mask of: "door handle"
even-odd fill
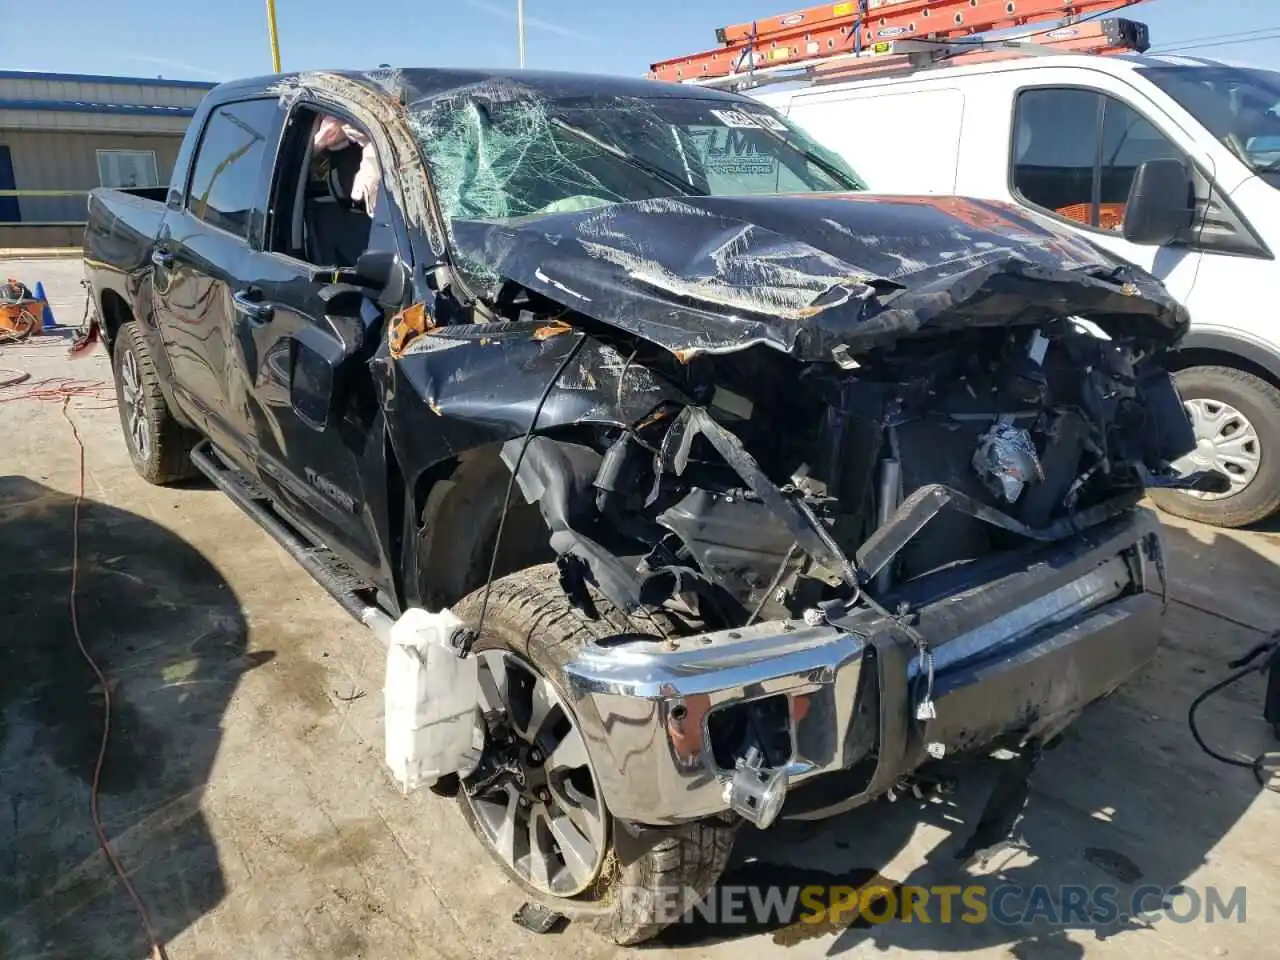
[[[264,323],[270,321],[273,315],[273,308],[271,304],[263,302],[256,298],[259,294],[248,291],[237,291],[233,296],[234,307],[236,311],[251,321],[257,323]]]
[[[169,268],[173,265],[175,258],[173,254],[167,251],[157,248],[152,251],[151,256],[151,262],[156,266],[164,268]]]

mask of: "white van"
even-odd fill
[[[1280,510],[1280,261],[1280,73],[1182,57],[1053,54],[921,70],[898,76],[755,94],[843,156],[877,193],[954,194],[1013,202],[1071,225],[1099,245],[1155,273],[1190,310],[1193,327],[1176,358],[1177,382],[1196,426],[1199,449],[1178,467],[1191,470],[1214,466],[1233,480],[1226,494],[1160,492],[1158,502],[1172,513],[1223,526],[1243,526]]]

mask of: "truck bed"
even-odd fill
[[[166,187],[121,189],[99,188],[89,193],[88,216],[84,245],[87,272],[92,282],[94,273],[109,264],[112,272],[131,273],[147,263],[165,211]]]

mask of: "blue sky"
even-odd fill
[[[46,0],[44,4],[21,3],[5,17],[6,51],[2,68],[198,79],[227,79],[271,71],[263,0],[220,0],[202,5],[165,0]],[[276,0],[284,69],[369,67],[384,63],[420,66],[512,66],[517,62],[514,0]],[[528,67],[639,74],[653,61],[713,47],[715,27],[812,5],[809,0],[526,0],[526,53]],[[1188,55],[1227,58],[1280,69],[1280,0],[1148,0],[1126,14],[1151,24],[1155,50],[1224,39],[1231,41],[1259,35],[1276,39],[1189,48]],[[1211,11],[1210,20],[1193,20]]]

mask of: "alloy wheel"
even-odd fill
[[[126,425],[131,444],[140,460],[148,460],[150,453],[150,437],[147,405],[136,355],[133,349],[126,349],[121,359],[121,379]]]
[[[477,767],[462,784],[479,831],[511,871],[542,893],[571,898],[587,889],[600,873],[609,843],[606,812],[578,723],[550,683],[524,660],[507,651],[489,650],[477,655],[487,745]]]

